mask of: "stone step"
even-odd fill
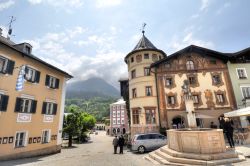
[[[213,162],[217,165],[229,164],[230,162],[230,164],[233,163],[241,162],[246,160],[245,156],[243,155],[238,155],[238,158],[223,159],[221,160],[213,160]]]
[[[240,155],[236,158],[225,159],[208,161],[201,160],[197,160],[184,158],[180,158],[171,156],[163,152],[159,149],[153,152],[149,153],[149,157],[151,161],[154,160],[161,164],[168,165],[176,165],[180,166],[195,165],[208,165],[212,166],[216,165],[229,164],[244,161],[245,159],[246,158],[242,155]]]
[[[156,154],[154,153],[156,152],[151,152],[150,154],[149,152],[148,158],[150,158],[150,160],[153,160],[160,164],[166,165],[179,166],[189,166],[189,165],[178,163],[174,163],[170,162],[165,159],[161,157]]]
[[[155,154],[168,161],[168,162],[175,163],[187,164],[194,165],[207,165],[209,162],[208,161],[200,160],[193,159],[181,158],[171,156],[165,153],[160,150],[157,150],[156,149]]]
[[[206,161],[215,160],[231,158],[237,158],[239,154],[239,152],[235,151],[232,149],[228,150],[224,153],[210,154],[200,154],[188,153],[178,152],[174,150],[170,149],[166,146],[160,148],[161,151],[168,154],[169,155],[173,157],[185,158],[192,159],[202,160]]]
[[[153,163],[154,165],[158,165],[161,164],[149,156],[146,156],[142,158],[144,158],[144,159],[149,161]]]

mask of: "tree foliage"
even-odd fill
[[[64,133],[67,133],[69,137],[69,141],[68,146],[71,147],[72,145],[73,136],[74,137],[80,137],[81,141],[84,135],[84,131],[85,132],[90,129],[91,129],[95,126],[96,120],[93,116],[85,112],[82,112],[80,108],[81,107],[79,107],[75,105],[71,105],[68,109],[69,109],[69,113],[64,119],[64,127],[63,129]]]

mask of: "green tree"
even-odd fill
[[[69,138],[68,145],[68,147],[71,147],[72,145],[72,141],[74,136],[78,136],[80,134],[81,130],[82,121],[81,118],[81,113],[80,111],[75,108],[77,107],[73,107],[68,111],[70,111],[70,115],[69,113],[66,117],[65,115],[64,123],[64,127],[63,131],[68,134]]]
[[[96,120],[93,116],[87,113],[81,111],[79,107],[74,105],[71,105],[69,108],[70,115],[65,116],[64,121],[64,127],[63,131],[68,134],[69,138],[68,147],[72,147],[72,143],[73,137],[79,137],[81,141],[84,141],[86,137],[85,132],[90,129],[91,129],[95,126]]]

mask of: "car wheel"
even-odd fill
[[[139,146],[138,148],[138,152],[142,154],[145,152],[145,147],[143,146]]]

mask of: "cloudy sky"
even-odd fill
[[[0,26],[4,31],[5,36],[11,15],[17,19],[13,24],[13,36],[10,38],[17,43],[25,41],[33,45],[33,53],[44,60],[74,75],[74,80],[84,80],[94,76],[102,77],[108,82],[117,87],[118,87],[118,79],[127,75],[127,69],[123,59],[133,48],[141,37],[141,27],[142,23],[146,22],[146,35],[156,47],[165,51],[168,55],[191,44],[197,45],[223,52],[235,52],[250,46],[250,13],[249,8],[250,4],[250,0],[160,0],[51,0],[0,0]]]

